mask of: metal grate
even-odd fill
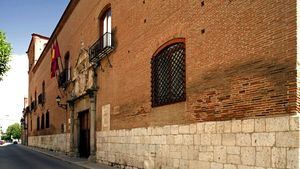
[[[171,45],[170,45],[165,48],[152,58],[151,62],[152,78],[152,107],[164,105],[182,101],[186,100],[185,95],[185,43],[176,43]]]
[[[42,104],[43,106],[44,102],[44,97],[43,93],[42,93],[38,95],[38,104]]]
[[[66,68],[62,70],[58,76],[58,86],[61,88],[66,89],[68,84],[69,76],[70,69],[66,69]]]
[[[30,107],[31,111],[35,110],[36,106],[36,102],[34,100],[33,102],[32,100],[31,105]]]
[[[49,116],[49,112],[47,110],[46,115],[46,128],[49,128],[50,127]]]
[[[30,106],[27,106],[26,109],[26,113],[29,113],[30,111]]]
[[[107,32],[104,34],[90,47],[89,52],[89,56],[90,62],[93,62],[97,64],[101,60],[106,56],[111,53],[114,49],[114,41],[113,34],[109,32]]]
[[[37,130],[41,129],[40,128],[40,120],[38,116],[37,118]]]

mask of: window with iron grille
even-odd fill
[[[50,127],[49,116],[49,112],[47,110],[46,115],[46,128],[49,128]]]
[[[30,108],[32,112],[33,111],[35,110],[35,105],[36,107],[35,103],[37,102],[33,101],[32,100]]]
[[[40,119],[41,118],[37,117],[37,130],[41,129],[40,128]]]
[[[37,92],[35,90],[35,94],[34,107],[34,111],[36,108],[38,99],[37,101]]]
[[[38,104],[44,105],[43,104],[43,93],[42,93],[38,95]]]
[[[42,84],[42,106],[44,106],[45,100],[45,81],[43,81]]]
[[[152,107],[153,107],[184,101],[186,100],[185,93],[185,45],[182,41],[178,43],[174,43],[164,48],[152,58],[151,63],[151,69],[152,91]]]
[[[42,114],[41,121],[41,129],[44,129],[45,128],[44,124],[44,120],[45,120],[44,114]]]

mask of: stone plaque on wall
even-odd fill
[[[110,130],[110,104],[109,104],[102,106],[102,131],[106,131]]]

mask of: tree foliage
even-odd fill
[[[11,138],[10,137],[6,135],[2,135],[1,138],[1,140],[10,141],[11,141]]]
[[[6,131],[6,135],[11,138],[12,137],[14,139],[20,139],[21,135],[21,128],[20,124],[16,123],[14,124],[13,124],[9,126],[8,127]]]
[[[1,81],[6,72],[9,70],[9,64],[8,66],[9,60],[10,62],[12,48],[10,43],[7,42],[5,33],[1,31],[0,32],[0,81]]]

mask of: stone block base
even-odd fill
[[[211,122],[205,122],[187,125],[171,125],[160,127],[138,128],[127,130],[117,130],[97,132],[97,161],[103,163],[116,166],[123,168],[167,169],[261,169],[299,169],[299,114],[292,116],[271,117],[265,118]]]
[[[70,134],[56,134],[54,135],[50,135],[36,136],[32,136],[28,137],[28,146],[32,146],[40,148],[42,148],[55,151],[68,152],[70,151]]]

